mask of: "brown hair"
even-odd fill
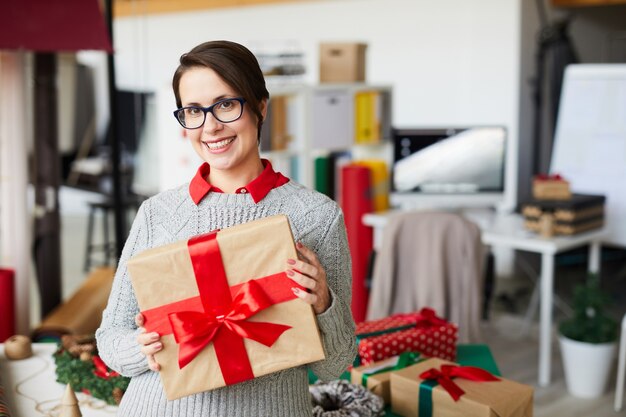
[[[259,142],[263,120],[263,116],[261,112],[261,104],[264,98],[269,100],[269,93],[266,87],[264,78],[256,57],[244,46],[234,42],[220,40],[202,43],[180,57],[180,64],[174,74],[172,83],[177,107],[182,107],[179,89],[180,79],[187,70],[197,67],[208,67],[217,73],[226,83],[243,97],[253,113],[257,118],[258,136]]]

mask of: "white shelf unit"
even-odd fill
[[[374,158],[391,161],[391,140],[392,90],[390,86],[355,83],[353,84],[327,84],[309,85],[303,84],[267,85],[270,92],[270,112],[273,98],[282,97],[287,99],[286,112],[286,128],[291,139],[283,150],[262,149],[263,158],[268,158],[277,169],[289,174],[295,180],[310,188],[314,188],[314,158],[333,152],[349,151],[353,159]],[[374,124],[377,131],[372,133],[372,137],[376,139],[370,143],[357,143],[357,105],[357,95],[371,93],[374,101],[366,102],[373,112]],[[264,126],[264,135],[272,135],[271,128]],[[265,136],[262,141],[269,140]]]

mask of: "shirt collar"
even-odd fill
[[[237,189],[235,193],[240,194],[249,193],[255,203],[261,201],[271,190],[287,183],[290,180],[279,172],[274,171],[269,160],[262,159],[264,169],[261,174],[245,186]],[[199,168],[190,183],[189,188],[189,193],[196,206],[211,191],[220,193],[224,192],[217,187],[211,185],[207,180],[210,170],[209,164],[205,162]]]

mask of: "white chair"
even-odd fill
[[[626,314],[622,321],[620,342],[619,347],[619,356],[617,374],[615,405],[614,403],[615,411],[617,412],[621,411],[623,405],[624,387],[624,383],[626,371]]]

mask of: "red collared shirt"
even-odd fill
[[[262,159],[264,169],[260,175],[245,186],[237,189],[234,193],[241,194],[249,193],[255,203],[261,201],[271,190],[287,183],[289,179],[280,173],[274,171],[270,162],[266,159]],[[217,187],[211,185],[207,180],[210,170],[209,164],[205,162],[199,168],[196,174],[189,184],[189,192],[192,199],[196,205],[210,192],[214,192],[223,193],[223,191]]]

